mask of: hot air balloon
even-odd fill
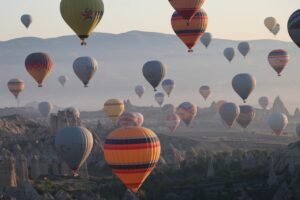
[[[237,119],[236,120],[239,125],[243,128],[244,128],[244,129],[248,127],[251,122],[252,122],[255,117],[256,112],[255,111],[253,107],[248,105],[241,105],[240,107],[239,105],[240,111],[240,113]]]
[[[189,102],[185,102],[181,104],[180,104],[177,109],[176,112],[180,118],[186,125],[187,127],[191,122],[196,116],[197,114],[197,106]]]
[[[238,44],[238,49],[241,54],[246,58],[246,57],[250,50],[250,44],[247,42],[242,42]]]
[[[230,62],[232,61],[235,55],[235,53],[234,48],[226,48],[223,53],[224,53],[225,58]]]
[[[124,111],[125,107],[123,102],[117,99],[109,99],[111,100],[107,100],[104,105],[104,111],[109,118],[114,122],[116,122],[118,118]]]
[[[218,102],[217,100],[215,107],[217,112],[219,112],[220,109],[223,104],[227,103],[227,101],[223,100],[219,100]]]
[[[289,61],[289,56],[287,51],[280,49],[276,49],[278,50],[274,50],[269,53],[268,58],[269,63],[276,72],[277,72],[278,76],[281,76],[281,73],[283,70],[287,65]]]
[[[105,140],[104,151],[105,160],[112,169],[113,172],[127,187],[129,189],[136,193],[155,167],[160,157],[161,148],[159,139],[153,131],[149,129],[142,127],[126,127],[117,129],[110,133]]]
[[[145,63],[143,67],[143,74],[146,80],[151,84],[154,89],[154,91],[157,91],[156,88],[160,83],[165,76],[166,71],[166,67],[162,62],[158,61],[149,61]]]
[[[40,104],[39,102],[38,108],[40,112],[44,117],[48,117],[48,116],[51,112],[53,108],[52,104],[48,102],[41,102]]]
[[[189,22],[194,15],[199,11],[204,2],[204,0],[169,0],[169,1],[172,6],[183,18]]]
[[[291,38],[298,47],[300,48],[300,9],[298,10],[296,10],[290,17],[288,21],[288,31]]]
[[[60,84],[64,87],[68,79],[66,76],[62,75],[63,76],[59,76],[58,80]]]
[[[142,126],[144,122],[144,116],[139,112],[134,112],[135,116],[136,114],[137,120],[137,126]]]
[[[282,113],[278,112],[275,112],[271,114],[268,119],[268,123],[270,127],[277,136],[281,135],[283,130],[287,125],[288,123],[288,119],[286,115]]]
[[[28,29],[32,22],[32,18],[31,15],[27,14],[25,14],[21,16],[21,21],[24,26]]]
[[[19,95],[25,88],[25,84],[23,80],[19,79],[11,79],[8,83],[7,85],[10,92],[14,95],[17,100]]]
[[[80,39],[81,41],[81,45],[85,45],[86,44],[84,40],[89,37],[90,33],[94,30],[100,21],[103,15],[104,11],[104,6],[102,0],[62,0],[60,6],[60,10],[62,17],[64,20],[77,35]]]
[[[263,109],[266,109],[269,104],[269,98],[264,96],[262,97],[260,97],[258,101],[260,105]]]
[[[176,130],[180,123],[180,117],[175,113],[171,113],[167,114],[167,115],[165,119],[165,124],[168,129],[172,132],[174,132]]]
[[[273,28],[271,32],[272,32],[275,37],[279,32],[280,30],[280,24],[276,24],[274,28]]]
[[[202,39],[200,39],[202,44],[203,44],[207,49],[210,44],[212,40],[212,34],[208,32],[205,32],[203,36],[200,38]]]
[[[275,18],[273,17],[267,17],[266,19],[265,17],[264,23],[267,29],[271,32],[274,27],[275,27],[277,23]]]
[[[256,80],[252,75],[245,73],[241,74],[239,74],[234,77],[232,81],[232,86],[235,91],[244,101],[245,104],[246,100],[251,93],[254,89],[256,85]]]
[[[171,22],[173,29],[176,34],[183,42],[188,48],[188,52],[193,52],[193,50],[192,50],[195,45],[199,40],[204,33],[207,27],[208,22],[208,18],[207,15],[203,9],[200,9],[191,19],[187,25],[186,20],[186,19],[179,14],[179,13],[175,11],[173,15],[172,14]]]
[[[122,113],[118,119],[117,123],[120,127],[137,126],[138,126],[138,121],[136,113],[132,112],[124,112],[123,115]]]
[[[140,99],[142,97],[145,91],[145,88],[143,86],[139,85],[138,84],[135,88],[135,92],[139,97]]]
[[[157,92],[155,95],[155,99],[156,101],[159,105],[160,106],[163,104],[165,96],[165,94],[161,92]]]
[[[239,115],[240,113],[240,109],[236,104],[232,103],[224,103],[220,108],[219,113],[224,122],[228,125],[229,128],[231,128],[233,124]]]
[[[66,108],[65,111],[66,112],[72,113],[75,117],[80,118],[80,111],[76,108],[72,107],[68,107],[70,108]]]
[[[300,138],[300,124],[297,124],[296,129],[296,133],[299,138]]]
[[[48,54],[39,52],[37,53],[33,53],[27,56],[25,63],[26,69],[31,76],[35,79],[38,84],[38,87],[42,87],[42,84],[45,78],[48,76],[52,69],[53,63],[52,59],[51,58]]]
[[[199,90],[199,92],[204,99],[206,100],[211,93],[210,87],[206,85],[202,86],[201,86]]]
[[[169,97],[175,86],[175,84],[173,80],[169,79],[165,79],[162,83],[162,87],[167,94],[168,96]]]
[[[162,108],[164,113],[172,113],[176,112],[176,109],[174,105],[170,104],[165,104]]]
[[[80,57],[76,59],[73,64],[73,69],[78,78],[83,82],[84,86],[84,87],[88,87],[88,84],[96,72],[98,68],[98,64],[96,60],[96,59],[89,57]]]
[[[66,163],[69,166],[73,173],[73,175],[76,175],[78,171],[83,164],[87,159],[93,147],[93,137],[91,132],[87,129],[83,127],[77,126],[73,126],[75,127],[66,127],[60,130],[59,131],[55,136],[55,146],[56,150],[59,155]]]

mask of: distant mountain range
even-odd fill
[[[237,47],[239,41],[215,39],[207,50],[200,43],[195,49],[195,53],[188,54],[186,48],[176,36],[167,34],[133,31],[125,33],[119,34],[95,33],[87,40],[88,45],[84,47],[80,46],[78,38],[74,36],[67,36],[45,39],[29,37],[0,42],[0,65],[2,70],[0,77],[1,107],[16,106],[13,97],[6,88],[7,81],[11,78],[18,77],[24,79],[26,83],[26,89],[21,96],[21,105],[27,102],[48,100],[54,104],[66,107],[71,106],[78,107],[83,110],[100,110],[105,100],[111,98],[130,99],[135,105],[157,105],[153,97],[153,90],[144,79],[142,75],[142,66],[147,60],[158,59],[168,65],[167,77],[174,79],[176,83],[176,87],[171,97],[166,99],[166,103],[172,103],[177,104],[183,101],[190,101],[202,107],[207,106],[214,100],[224,99],[238,103],[242,103],[231,87],[231,79],[236,73],[247,72],[253,74],[257,80],[257,87],[249,99],[249,103],[258,106],[257,99],[262,95],[267,96],[274,100],[276,96],[280,95],[291,113],[300,104],[298,92],[300,81],[299,77],[300,51],[293,43],[274,40],[260,40],[250,41],[251,49],[249,56],[245,59],[237,52],[232,64],[228,63],[223,56],[223,50],[227,47]],[[37,88],[35,83],[25,70],[24,61],[27,55],[37,51],[48,52],[53,58],[55,65],[53,71],[44,84],[44,88]],[[89,87],[84,89],[82,84],[73,73],[72,63],[78,56],[92,56],[98,60],[100,67]],[[267,56],[270,51],[279,48],[286,49],[291,55],[290,63],[283,73],[283,77],[278,78],[267,62]],[[213,93],[207,104],[199,95],[198,89],[203,83],[211,86]],[[147,92],[140,101],[133,91],[136,84],[146,85]],[[70,78],[65,88],[59,85],[57,78],[63,74]]]

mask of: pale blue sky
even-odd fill
[[[209,25],[207,30],[213,33],[214,37],[221,38],[243,40],[269,38],[274,38],[265,28],[263,24],[264,18],[268,16],[274,16],[283,27],[277,38],[283,40],[290,40],[286,28],[287,20],[291,13],[300,8],[300,0],[232,0],[206,0],[204,7],[209,17]],[[64,22],[60,15],[59,8],[60,0],[1,0],[2,2],[0,9],[0,25],[1,29],[0,36],[0,40],[5,40],[23,36],[50,37],[73,34],[70,28]],[[105,12],[104,17],[95,31],[99,32],[120,33],[132,30],[150,31],[168,33],[173,33],[170,23],[170,17],[173,11],[167,0],[104,0],[105,8]],[[33,16],[33,23],[28,31],[21,25],[19,17],[26,12]]]

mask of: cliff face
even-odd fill
[[[269,181],[269,185],[275,188],[276,192],[273,198],[274,200],[289,199],[298,199],[300,195],[300,183],[299,185],[300,179],[300,141],[295,143],[291,144],[286,147],[273,152],[271,165],[270,168]]]

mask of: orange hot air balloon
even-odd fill
[[[35,79],[38,84],[38,87],[42,87],[42,84],[44,80],[49,74],[51,72],[53,64],[53,62],[51,58],[48,54],[39,52],[37,53],[33,53],[26,57],[25,63],[26,69],[31,76]]]
[[[196,13],[200,9],[203,4],[205,0],[169,0],[169,2],[176,11],[187,20],[190,21],[190,20]]]
[[[7,85],[10,92],[14,95],[17,100],[19,95],[24,89],[25,87],[25,84],[23,80],[19,79],[11,79],[8,83]]]
[[[193,52],[192,48],[193,48],[203,35],[204,34],[207,27],[208,22],[208,18],[206,12],[202,9],[200,9],[191,19],[187,25],[186,21],[187,20],[178,13],[179,12],[174,12],[171,19],[171,23],[174,31],[176,34],[183,42],[188,48],[188,52]]]
[[[123,127],[115,130],[108,135],[105,141],[104,150],[104,155],[106,161],[112,169],[113,173],[119,177],[120,179],[127,187],[129,189],[136,193],[155,167],[160,157],[161,148],[159,139],[153,131],[149,129],[142,127]]]

